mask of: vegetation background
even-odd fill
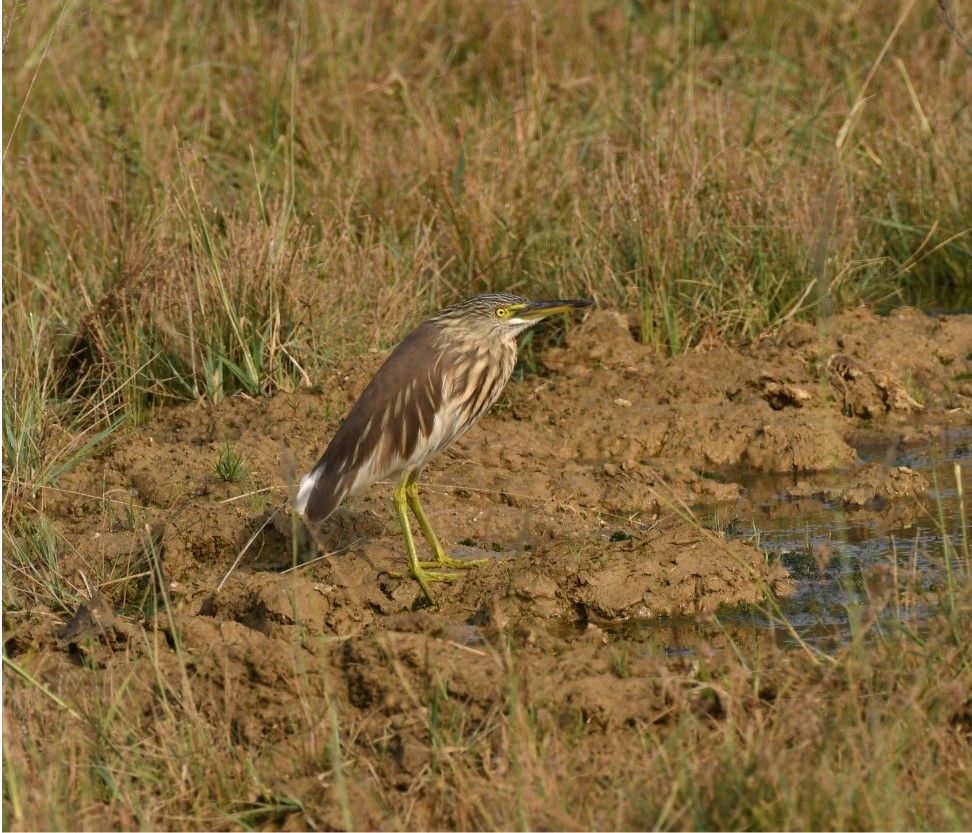
[[[972,267],[972,51],[960,33],[972,29],[968,7],[957,3],[951,28],[934,2],[723,0],[530,2],[442,0],[190,2],[38,0],[3,4],[3,496],[5,609],[14,609],[24,567],[8,560],[7,542],[35,537],[46,521],[34,496],[72,466],[169,403],[267,395],[311,384],[322,366],[374,346],[388,347],[430,310],[484,290],[511,289],[533,296],[585,296],[638,315],[642,340],[674,354],[715,338],[744,343],[792,316],[819,316],[855,304],[969,305]],[[934,704],[969,693],[968,604],[954,598],[936,638],[849,652],[825,672],[797,673],[788,696],[808,704],[824,690],[833,702],[832,720],[805,758],[785,753],[790,723],[705,727],[690,709],[674,717],[673,746],[630,786],[613,770],[604,789],[638,793],[648,823],[679,827],[963,827],[972,823],[967,723],[943,723]],[[227,777],[161,813],[155,796],[180,789],[145,758],[127,762],[146,785],[122,794],[23,741],[11,747],[4,732],[4,827],[55,827],[81,823],[89,806],[106,807],[98,821],[163,826],[214,824],[212,812],[253,793],[242,751],[228,750]],[[562,820],[613,827],[596,805],[565,807]],[[738,692],[760,692],[753,674],[740,674]],[[223,810],[225,825],[247,825],[251,817]],[[652,795],[665,795],[667,812],[655,813]],[[519,826],[516,814],[492,823]],[[567,756],[565,766],[594,766]]]

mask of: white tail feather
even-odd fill
[[[317,483],[319,475],[316,468],[301,479],[294,505],[295,510],[302,516],[305,514],[306,507],[312,492]]]

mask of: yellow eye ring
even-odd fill
[[[505,308],[498,308],[495,313],[497,317],[504,318],[509,315],[509,310]]]

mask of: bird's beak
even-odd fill
[[[522,319],[539,319],[577,309],[593,306],[595,301],[584,299],[576,299],[574,300],[558,300],[532,301],[526,304],[524,308],[516,313],[516,317]]]

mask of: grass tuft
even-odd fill
[[[238,483],[248,475],[248,460],[246,456],[235,449],[228,443],[221,448],[215,464],[215,474],[223,481],[229,483]]]

